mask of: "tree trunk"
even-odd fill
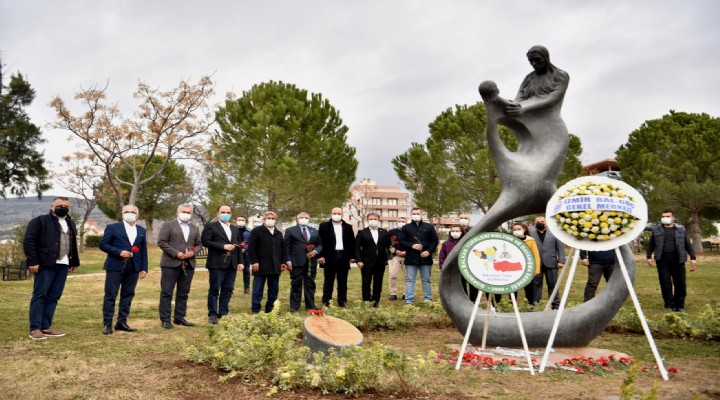
[[[147,218],[145,219],[146,225],[146,240],[147,244],[155,244],[153,229],[153,219],[151,218]]]
[[[80,253],[84,252],[85,246],[85,240],[84,242],[85,234],[85,227],[90,217],[90,215],[94,207],[88,207],[85,211],[82,220],[78,229],[79,238],[78,243],[78,250]]]
[[[702,239],[702,235],[700,227],[700,223],[699,214],[698,210],[692,209],[690,211],[690,220],[688,232],[689,236],[692,240],[692,245],[694,250],[696,254],[703,254]]]

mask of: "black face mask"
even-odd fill
[[[61,207],[57,206],[54,209],[54,214],[59,217],[62,218],[68,215],[69,211],[69,209],[65,207]]]
[[[545,229],[545,227],[546,227],[544,223],[536,223],[535,225],[536,229],[541,231]]]

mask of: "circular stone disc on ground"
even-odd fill
[[[311,316],[305,319],[304,326],[304,343],[310,348],[312,352],[321,351],[325,352],[332,347],[337,349],[348,346],[358,346],[362,344],[363,340],[363,335],[355,326],[344,320],[329,316]]]

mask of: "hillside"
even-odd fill
[[[49,208],[55,196],[53,195],[44,195],[40,200],[36,197],[12,198],[0,199],[0,240],[11,238],[17,225],[24,223],[37,216],[49,212]],[[104,230],[105,225],[113,221],[109,219],[99,210],[95,208],[91,215],[90,221],[97,222],[99,229]],[[77,213],[78,209],[73,207],[70,213]],[[76,199],[71,199],[73,206],[76,204]]]

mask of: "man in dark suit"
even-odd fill
[[[241,215],[236,218],[236,224],[239,230],[239,236],[241,241],[240,248],[242,255],[243,255],[242,260],[244,267],[242,271],[243,277],[243,294],[250,294],[250,284],[251,280],[250,273],[250,266],[248,258],[246,255],[247,244],[249,243],[250,229],[247,225],[247,217]]]
[[[416,207],[411,209],[411,222],[403,226],[400,239],[400,243],[406,250],[406,258],[405,262],[406,272],[406,279],[405,298],[406,304],[414,304],[415,290],[416,281],[418,272],[420,272],[424,301],[432,301],[431,270],[432,272],[433,259],[432,255],[436,249],[439,243],[438,235],[433,225],[422,221],[422,210]]]
[[[356,258],[358,267],[361,269],[362,283],[362,301],[373,301],[373,307],[378,307],[381,294],[383,278],[388,258],[388,252],[391,245],[390,237],[388,231],[379,226],[379,216],[375,213],[370,213],[367,218],[368,220],[368,227],[359,231],[356,238]]]
[[[208,319],[211,324],[218,324],[218,319],[229,313],[229,305],[234,288],[237,271],[245,269],[241,260],[242,256],[240,246],[241,240],[238,227],[230,224],[231,216],[231,207],[224,205],[218,208],[216,221],[210,222],[204,227],[201,237],[202,244],[208,251],[206,266],[209,272],[208,307]]]
[[[180,204],[177,209],[177,219],[163,223],[158,236],[158,245],[163,252],[160,260],[161,272],[161,291],[159,307],[159,312],[163,327],[172,330],[173,326],[170,321],[172,297],[176,287],[174,322],[179,325],[190,326],[195,325],[186,320],[187,302],[196,263],[195,254],[200,252],[202,248],[200,232],[198,227],[190,223],[193,210],[190,204]]]
[[[297,312],[300,306],[303,290],[305,301],[305,306],[307,310],[316,309],[315,301],[317,262],[315,258],[322,250],[322,243],[320,239],[318,230],[309,226],[309,213],[302,212],[296,216],[297,225],[287,228],[284,234],[284,249],[287,259],[287,265],[291,265],[291,287],[289,303],[291,312]]]
[[[69,216],[70,202],[67,197],[56,197],[50,208],[50,213],[36,217],[29,222],[25,234],[23,245],[29,271],[34,273],[34,287],[29,309],[30,332],[29,338],[33,340],[42,340],[48,337],[60,337],[66,334],[51,328],[55,311],[64,289],[68,272],[74,272],[80,264],[77,248],[77,230],[75,224]]]
[[[531,230],[530,235],[536,241],[542,262],[540,275],[534,278],[532,283],[534,286],[534,299],[533,304],[539,303],[542,298],[543,275],[545,276],[548,290],[548,297],[552,294],[558,279],[558,269],[564,268],[565,258],[565,245],[555,237],[552,233],[547,230],[545,217],[540,216],[535,219],[535,229]],[[552,302],[552,309],[559,309],[560,299],[559,294],[556,294],[555,298],[547,300]]]
[[[133,205],[127,205],[122,208],[122,215],[123,221],[107,225],[99,245],[100,249],[108,255],[102,269],[106,270],[105,291],[103,305],[103,334],[113,334],[112,322],[115,308],[115,301],[120,291],[120,298],[118,316],[115,330],[130,332],[137,331],[126,323],[129,314],[138,279],[144,279],[148,271],[148,257],[146,239],[146,229],[135,224],[140,214],[138,208]]]
[[[277,299],[279,290],[279,277],[283,269],[292,270],[292,266],[287,266],[283,261],[287,259],[283,247],[283,235],[275,226],[278,218],[274,212],[268,210],[264,217],[264,224],[255,228],[251,232],[247,252],[251,266],[253,281],[251,311],[254,315],[260,312],[265,284],[267,282],[268,299],[265,305],[265,312],[269,314],[274,308],[274,303]]]
[[[342,208],[333,208],[331,212],[331,219],[320,224],[318,229],[323,248],[317,263],[324,268],[324,277],[322,303],[327,307],[332,296],[335,282],[337,277],[337,302],[339,307],[347,307],[347,280],[351,262],[355,262],[355,236],[351,225],[342,220]]]

